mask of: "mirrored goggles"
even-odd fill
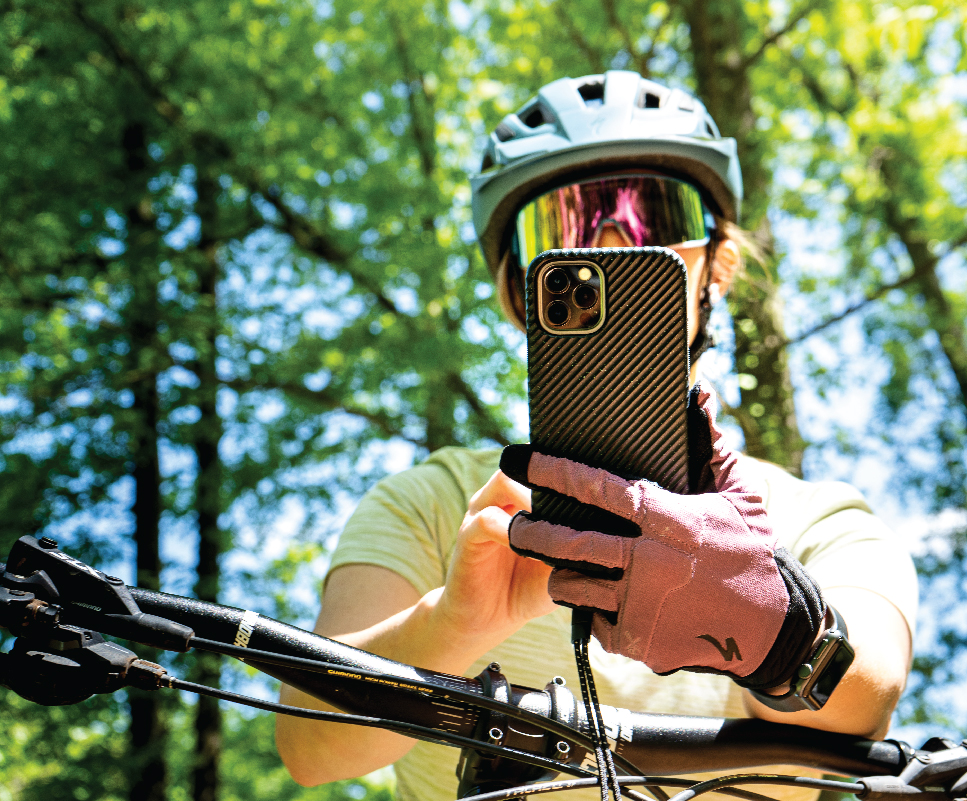
[[[520,264],[525,267],[540,253],[550,249],[596,247],[604,231],[611,225],[620,232],[628,246],[694,247],[707,245],[715,229],[714,218],[704,206],[698,189],[687,183],[661,175],[641,173],[597,178],[554,189],[530,201],[517,213],[516,240]]]

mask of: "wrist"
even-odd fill
[[[778,694],[774,691],[782,688],[770,688],[766,691],[752,690],[752,695],[761,703],[779,712],[792,712],[804,710],[818,711],[822,709],[854,661],[855,652],[848,640],[848,634],[845,622],[833,607],[829,607],[823,633],[807,660],[800,665],[785,691]]]
[[[828,607],[823,626],[818,630],[809,650],[810,654],[814,653],[823,639],[827,631],[833,624],[833,618],[832,607]],[[790,692],[794,680],[791,678],[781,684],[772,687],[764,688],[754,691],[761,695],[766,695],[774,697],[782,696]]]
[[[462,674],[483,655],[500,644],[515,632],[520,626],[512,627],[507,630],[494,628],[487,615],[478,611],[465,614],[462,605],[454,604],[446,592],[446,587],[441,587],[428,592],[418,603],[418,613],[425,621],[425,633],[435,644],[435,650],[440,660],[440,665],[426,665],[432,669],[458,674]]]
[[[819,587],[802,566],[788,551],[780,547],[775,550],[774,557],[777,569],[786,586],[789,602],[784,622],[765,659],[753,672],[744,677],[734,679],[740,686],[757,692],[771,694],[785,685],[786,691],[796,679],[797,670],[814,650],[815,644],[826,631],[827,606]]]
[[[476,638],[453,623],[441,599],[443,588],[437,588],[425,594],[412,605],[365,629],[347,634],[329,634],[333,639],[383,657],[444,673],[461,674],[487,649],[478,650]]]

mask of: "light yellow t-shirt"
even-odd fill
[[[376,564],[399,573],[422,594],[443,585],[451,552],[470,499],[497,469],[501,451],[443,448],[420,465],[379,482],[362,500],[341,536],[329,570],[348,564]],[[895,534],[873,515],[858,491],[840,482],[809,483],[796,479],[775,466],[744,457],[745,465],[760,478],[764,501],[779,543],[801,561],[821,587],[849,586],[865,588],[885,596],[900,610],[913,632],[917,603],[916,575],[908,553]],[[655,676],[644,664],[605,652],[592,639],[591,660],[600,703],[639,711],[718,717],[746,717],[740,689],[725,676],[680,672],[664,677]],[[494,660],[499,663],[511,683],[541,689],[553,676],[563,676],[575,696],[581,698],[570,641],[570,610],[563,608],[528,624],[478,661],[467,675],[475,676]],[[397,794],[401,800],[440,801],[456,798],[458,749],[420,742],[396,764]],[[799,801],[815,797],[813,791],[791,788],[768,787],[770,797]],[[600,799],[598,789],[567,794],[569,799]]]

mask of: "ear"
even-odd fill
[[[712,265],[712,272],[709,287],[713,303],[725,295],[729,289],[741,264],[741,253],[737,244],[732,239],[724,238],[717,245]]]

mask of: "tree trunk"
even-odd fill
[[[724,136],[733,136],[737,140],[744,181],[743,224],[752,230],[772,261],[770,225],[767,218],[768,192],[772,177],[768,167],[768,144],[755,126],[749,70],[744,53],[750,43],[762,38],[766,34],[748,21],[743,4],[735,0],[711,3],[706,0],[686,0],[681,6],[690,29],[697,89]],[[741,377],[741,404],[735,416],[744,433],[747,453],[780,464],[799,476],[805,443],[799,433],[786,352],[782,307],[776,282],[766,278],[762,280],[739,280],[730,295],[736,346],[736,368]],[[767,276],[775,269],[766,269]]]
[[[140,123],[131,123],[124,130],[122,143],[126,156],[126,179],[134,189],[133,196],[140,199],[127,210],[129,245],[127,253],[135,294],[131,307],[131,363],[133,406],[136,418],[133,446],[135,497],[132,511],[135,519],[136,582],[139,587],[157,591],[161,589],[160,524],[161,507],[158,437],[159,402],[157,388],[158,374],[154,356],[159,312],[157,301],[157,246],[160,235],[150,210],[151,204],[140,194],[145,191],[145,171],[148,161],[145,129]],[[133,801],[165,801],[167,794],[167,772],[165,749],[168,731],[163,715],[161,694],[130,688],[128,694],[131,717],[129,775],[129,798]],[[134,646],[139,656],[150,661],[158,661],[161,652],[144,646]]]
[[[198,470],[196,496],[199,536],[196,593],[198,600],[218,602],[220,574],[220,557],[226,547],[218,523],[221,506],[221,467],[218,450],[223,428],[217,410],[216,340],[218,331],[218,313],[216,299],[218,275],[217,248],[213,234],[216,226],[218,185],[212,170],[203,164],[198,164],[198,196],[197,211],[201,222],[202,238],[199,244],[198,275],[198,309],[203,321],[202,332],[195,344],[198,355],[196,370],[199,379],[198,402],[200,417],[195,429],[194,446]],[[193,801],[216,801],[219,794],[219,764],[222,746],[222,718],[218,700],[199,696],[195,721],[196,753],[193,775]],[[215,687],[220,683],[221,658],[213,654],[199,653],[195,668],[195,681]]]
[[[157,432],[158,401],[155,374],[150,372],[134,385],[134,408],[138,414],[141,428],[135,449],[133,474],[136,489],[134,502],[137,586],[151,590],[160,590],[161,562],[159,544],[159,523],[161,508]],[[129,688],[128,695],[131,718],[130,741],[132,752],[130,762],[129,798],[133,801],[166,801],[167,774],[164,749],[167,736],[167,727],[162,715],[160,693]],[[158,650],[142,646],[137,648],[140,657],[157,662]]]

